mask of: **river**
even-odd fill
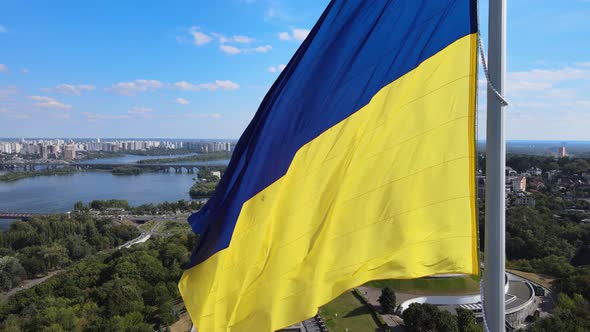
[[[148,203],[159,203],[165,201],[176,201],[182,199],[190,200],[188,192],[193,182],[194,174],[180,173],[145,173],[133,176],[115,176],[108,172],[85,171],[70,175],[60,176],[42,176],[22,179],[14,182],[0,182],[0,211],[5,212],[57,213],[70,211],[77,200],[87,203],[93,200],[116,199],[128,200],[131,205],[138,205]],[[171,156],[133,156],[127,155],[122,157],[96,160],[87,162],[100,163],[132,163],[140,159],[163,158]],[[228,160],[219,161],[193,162],[190,164],[213,165],[226,165]],[[0,229],[7,227],[12,221],[0,221]]]

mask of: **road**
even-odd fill
[[[48,273],[49,274],[41,278],[31,279],[23,281],[21,285],[10,290],[6,292],[2,292],[3,297],[4,296],[9,297],[23,290],[25,290],[37,285],[62,272],[66,271],[62,269],[62,270],[53,271]]]
[[[141,233],[138,237],[118,247],[117,249],[129,248],[134,245],[139,243],[143,243],[147,241],[161,225],[163,222],[163,220],[158,220],[155,225],[151,228],[149,232],[145,233],[145,232]]]

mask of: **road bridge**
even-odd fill
[[[188,173],[194,173],[196,169],[211,167],[208,165],[204,165],[196,163],[191,164],[189,163],[114,163],[67,163],[62,164],[48,163],[10,163],[5,162],[0,164],[0,170],[19,170],[30,171],[42,169],[49,169],[66,168],[71,167],[80,170],[90,170],[94,169],[111,170],[115,168],[127,166],[145,169],[151,169],[169,173],[172,170],[177,173],[182,173],[183,169]]]
[[[170,172],[171,169],[180,174],[184,168],[187,173],[194,173],[194,169],[208,167],[204,165],[194,164],[164,163],[129,163],[125,164],[117,163],[95,163],[91,164],[81,163],[74,163],[69,165],[72,167],[75,167],[82,170],[95,169],[113,169],[117,167],[122,167],[126,166],[147,169],[156,169],[160,171],[166,172]]]
[[[33,217],[38,216],[48,216],[48,214],[23,213],[3,212],[0,212],[0,219],[14,219],[29,220]]]

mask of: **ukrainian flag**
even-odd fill
[[[273,331],[313,316],[321,306],[349,289],[374,279],[411,278],[448,273],[478,274],[476,232],[475,185],[475,153],[476,51],[477,29],[475,0],[333,0],[268,93],[237,145],[230,163],[214,195],[200,211],[189,218],[193,230],[200,235],[200,242],[192,257],[192,266],[184,272],[179,285],[188,312],[199,331]]]

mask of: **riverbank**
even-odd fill
[[[124,154],[117,153],[101,152],[88,152],[84,157],[82,160],[87,160],[104,159],[113,158],[124,157]]]
[[[149,172],[157,172],[159,168],[142,168],[129,165],[124,165],[126,166],[122,166],[114,167],[111,171],[112,175],[125,176],[134,175],[138,175]]]
[[[126,154],[140,156],[153,156],[174,155],[182,155],[195,153],[195,151],[194,150],[184,149],[165,149],[156,148],[152,149],[143,151],[126,151]]]
[[[12,171],[0,175],[0,182],[13,182],[31,177],[52,176],[56,176],[71,175],[82,171],[80,169],[69,167],[60,168],[36,171]],[[96,168],[83,171],[88,172],[107,172],[119,176],[125,176],[138,175],[151,172],[159,172],[158,168],[135,167],[130,165],[125,165],[109,168]]]
[[[0,175],[0,182],[12,182],[23,179],[32,177],[47,176],[53,176],[55,175],[60,176],[67,175],[71,175],[79,171],[74,168],[57,168],[55,169],[49,169],[37,171],[28,171],[8,172]]]
[[[213,195],[222,175],[225,171],[225,167],[211,167],[205,168],[199,170],[197,174],[196,183],[189,189],[189,194],[192,199],[207,198],[211,197]]]
[[[179,157],[173,158],[146,159],[140,160],[136,163],[142,164],[165,163],[191,162],[213,161],[218,160],[223,160],[231,158],[232,153],[228,151],[224,151],[220,152],[217,152],[202,154]]]

